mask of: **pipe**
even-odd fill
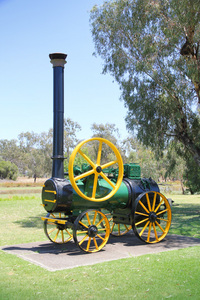
[[[66,64],[66,60],[67,55],[62,53],[52,53],[54,54],[49,54],[49,56],[53,65],[53,154],[52,177],[64,179],[64,65]]]

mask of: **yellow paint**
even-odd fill
[[[68,171],[69,169],[69,178],[72,185],[77,194],[83,198],[90,201],[97,202],[101,202],[109,199],[116,193],[120,186],[122,181],[124,172],[123,167],[123,162],[120,154],[117,148],[109,141],[103,138],[92,138],[82,142],[75,148],[70,157]],[[74,162],[75,158],[78,153],[83,157],[92,168],[93,169],[89,171],[75,177],[73,172]],[[78,188],[77,181],[90,175],[94,174],[94,181],[93,188],[92,197],[87,196]],[[99,147],[96,162],[91,161],[89,157],[81,151],[81,147],[87,143],[95,140],[99,142]],[[109,194],[104,197],[96,199],[96,192],[98,177],[99,175],[107,181],[110,186],[111,186],[112,190]],[[103,143],[107,144],[112,150],[116,156],[116,160],[107,163],[102,165],[101,164],[102,145]],[[115,184],[103,173],[103,170],[117,163],[119,169],[117,181]],[[102,170],[99,174],[96,169],[99,165]]]
[[[58,194],[57,193],[56,191],[46,190],[45,191],[45,192],[50,193]]]
[[[43,199],[45,200],[43,201],[55,203],[56,201],[56,199],[54,200]]]

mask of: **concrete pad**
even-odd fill
[[[61,245],[48,242],[36,242],[32,243],[0,247],[4,251],[13,254],[21,258],[48,270],[53,271],[74,268],[74,267],[90,265],[107,261],[117,260],[123,258],[133,257],[148,254],[185,248],[193,246],[200,246],[200,239],[182,236],[172,235],[168,235],[162,242],[154,244],[145,244],[132,233],[129,233],[124,236],[116,237],[111,236],[105,247],[100,251],[96,253],[87,253],[83,252],[77,247],[73,241]]]

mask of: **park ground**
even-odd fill
[[[196,246],[172,251],[150,254],[91,265],[58,271],[51,272],[11,254],[0,251],[1,274],[0,289],[0,299],[52,299],[56,298],[63,299],[166,299],[200,299],[200,248]],[[40,217],[46,215],[41,204],[41,187],[44,179],[35,181],[31,178],[27,180],[21,179],[16,182],[0,182],[0,206],[1,216],[0,220],[1,232],[0,245],[4,246],[35,242],[47,240]],[[161,187],[162,192],[171,192],[166,195],[174,200],[174,205],[172,209],[173,218],[169,234],[174,234],[192,237],[200,239],[200,195],[181,195],[179,190],[175,189],[168,184]]]

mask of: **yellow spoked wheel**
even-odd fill
[[[131,230],[132,226],[131,225],[121,224],[117,224],[112,221],[114,220],[111,220],[110,223],[110,234],[114,236],[119,236],[117,237],[124,235]]]
[[[86,252],[97,252],[101,250],[106,244],[109,238],[110,233],[110,229],[108,220],[104,214],[100,211],[94,210],[87,210],[78,216],[74,223],[74,231],[73,233],[75,242],[80,249]],[[101,217],[99,221],[99,216]]]
[[[106,214],[105,214],[108,219],[110,227],[110,233],[111,235],[119,237],[120,236],[124,235],[131,230],[132,226],[130,225],[122,224],[118,224],[114,222],[113,223],[113,218],[111,214],[112,213],[108,213]]]
[[[69,241],[73,238],[73,233],[72,229],[66,228],[66,226],[64,220],[66,220],[66,218],[64,214],[58,213],[48,213],[46,217],[47,218],[44,222],[44,230],[46,235],[51,242],[59,244],[67,243]],[[60,219],[60,223],[58,223],[59,221]]]
[[[134,219],[132,227],[136,235],[142,240],[147,243],[156,243],[161,241],[167,234],[169,230],[171,223],[171,208],[169,203],[165,196],[158,192],[151,191],[142,194],[136,199],[135,204]]]
[[[75,148],[70,157],[69,164],[69,178],[72,185],[75,191],[83,198],[95,202],[99,202],[107,200],[115,194],[119,188],[121,184],[123,177],[123,162],[120,154],[116,147],[112,143],[105,139],[101,138],[93,138],[82,142]],[[73,172],[74,162],[75,159],[78,154],[91,166],[91,170],[88,171],[75,177]],[[85,194],[81,191],[77,185],[77,181],[81,179],[86,178],[91,175],[94,175],[93,187],[92,190],[92,195],[91,197]],[[81,150],[85,145],[92,141],[98,142],[98,147],[97,156],[95,162],[94,162]],[[105,196],[101,198],[96,195],[97,190],[98,178],[100,176],[109,184],[111,191]],[[101,163],[102,149],[106,145],[111,148],[115,158],[109,162],[103,164]],[[116,183],[112,181],[105,175],[104,170],[105,169],[118,164],[118,175]]]

